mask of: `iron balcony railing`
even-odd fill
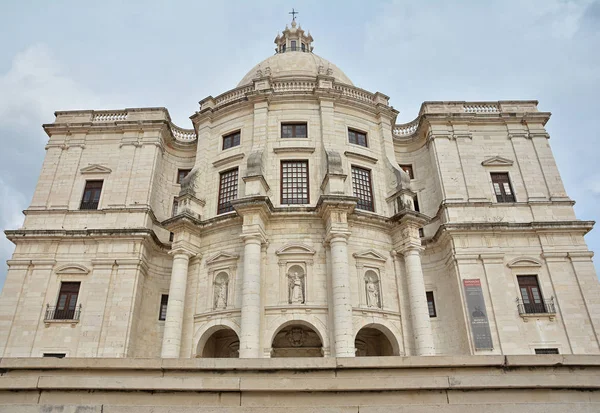
[[[79,321],[82,308],[81,304],[73,309],[59,309],[55,306],[51,306],[47,305],[45,316],[45,321],[58,320],[70,320]]]
[[[289,47],[281,48],[276,51],[276,53],[282,53],[294,51],[303,52],[310,52],[309,48],[308,47],[304,47],[304,48],[300,46],[301,47],[295,46],[297,47],[290,47],[292,46]]]
[[[80,206],[80,210],[97,210],[99,205],[98,201],[93,201],[91,202],[81,202]]]
[[[549,299],[545,299],[540,303],[524,302],[522,298],[517,298],[516,303],[517,301],[518,310],[520,315],[525,314],[555,314],[556,310],[553,296]]]

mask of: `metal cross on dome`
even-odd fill
[[[288,14],[292,14],[293,18],[292,22],[293,21],[295,21],[296,15],[297,14],[299,14],[299,12],[295,11],[294,7],[292,10],[293,11],[288,13]]]

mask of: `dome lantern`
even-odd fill
[[[274,41],[276,45],[275,49],[276,53],[296,52],[306,52],[310,53],[313,49],[312,44],[313,39],[310,33],[305,33],[303,29],[293,20],[291,23],[291,29],[287,24],[285,29],[282,33],[282,35],[277,35]]]

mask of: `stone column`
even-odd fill
[[[244,241],[244,263],[242,287],[241,328],[239,358],[256,358],[260,357],[260,329],[261,311],[260,300],[261,296],[260,291],[261,250],[262,238],[258,235],[248,235],[243,237]]]
[[[335,353],[336,357],[355,357],[354,335],[352,317],[352,308],[348,259],[347,240],[348,234],[342,233],[332,233],[330,240],[332,289],[333,319],[334,329]]]
[[[163,358],[176,358],[180,357],[181,338],[183,322],[183,318],[187,281],[189,259],[194,254],[181,248],[170,252],[173,256],[173,262],[168,301],[161,356]]]
[[[435,354],[430,320],[420,256],[421,247],[412,247],[407,249],[403,252],[405,263],[406,274],[412,324],[416,351],[417,355],[431,355]]]

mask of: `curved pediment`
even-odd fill
[[[276,251],[276,255],[280,256],[283,255],[314,255],[316,251],[308,246],[304,244],[300,243],[289,243],[280,249]]]
[[[110,173],[113,171],[109,168],[98,164],[92,164],[80,169],[82,170],[79,171],[83,174],[106,173]]]
[[[542,263],[538,260],[534,258],[528,257],[518,257],[509,262],[507,265],[509,268],[532,267],[541,267]]]
[[[66,264],[57,268],[56,273],[58,274],[65,275],[87,275],[90,271],[88,268],[82,265],[78,264]]]
[[[367,260],[383,262],[388,261],[386,260],[388,259],[378,252],[372,249],[370,249],[359,253],[355,253],[354,252],[353,257],[358,260]]]

